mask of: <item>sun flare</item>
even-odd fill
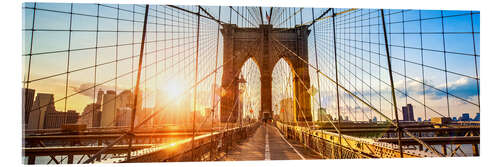
[[[177,79],[171,79],[167,81],[166,81],[165,85],[163,91],[164,89],[165,94],[170,98],[175,98],[181,96],[186,90],[186,84],[183,80]]]

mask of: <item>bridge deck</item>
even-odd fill
[[[306,149],[301,145],[292,141],[286,141],[281,135],[277,128],[271,125],[266,124],[262,124],[256,131],[253,135],[238,145],[228,153],[224,160],[229,161],[241,161],[264,160],[290,160],[313,159],[320,159],[320,156]]]

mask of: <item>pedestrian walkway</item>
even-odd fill
[[[240,161],[263,160],[295,160],[316,159],[320,159],[320,156],[314,153],[308,151],[302,147],[302,145],[294,143],[295,142],[285,140],[281,135],[277,128],[271,125],[267,124],[262,124],[251,137],[241,143],[229,152],[225,159],[227,161]]]

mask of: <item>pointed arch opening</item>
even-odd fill
[[[283,122],[295,122],[294,113],[294,103],[295,99],[294,92],[294,86],[293,82],[294,74],[292,66],[285,58],[280,58],[275,65],[272,72],[272,108],[275,119],[278,119]]]
[[[258,119],[261,107],[261,74],[260,69],[254,58],[250,57],[242,65],[240,70],[239,77],[245,80],[239,83],[240,94],[239,103],[238,107],[242,114],[241,118],[245,120]]]

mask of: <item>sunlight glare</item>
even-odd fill
[[[185,90],[186,92],[186,83],[179,79],[171,79],[167,81],[166,82],[164,89],[163,89],[166,94],[169,98],[175,98],[182,95],[182,92],[183,94]]]

